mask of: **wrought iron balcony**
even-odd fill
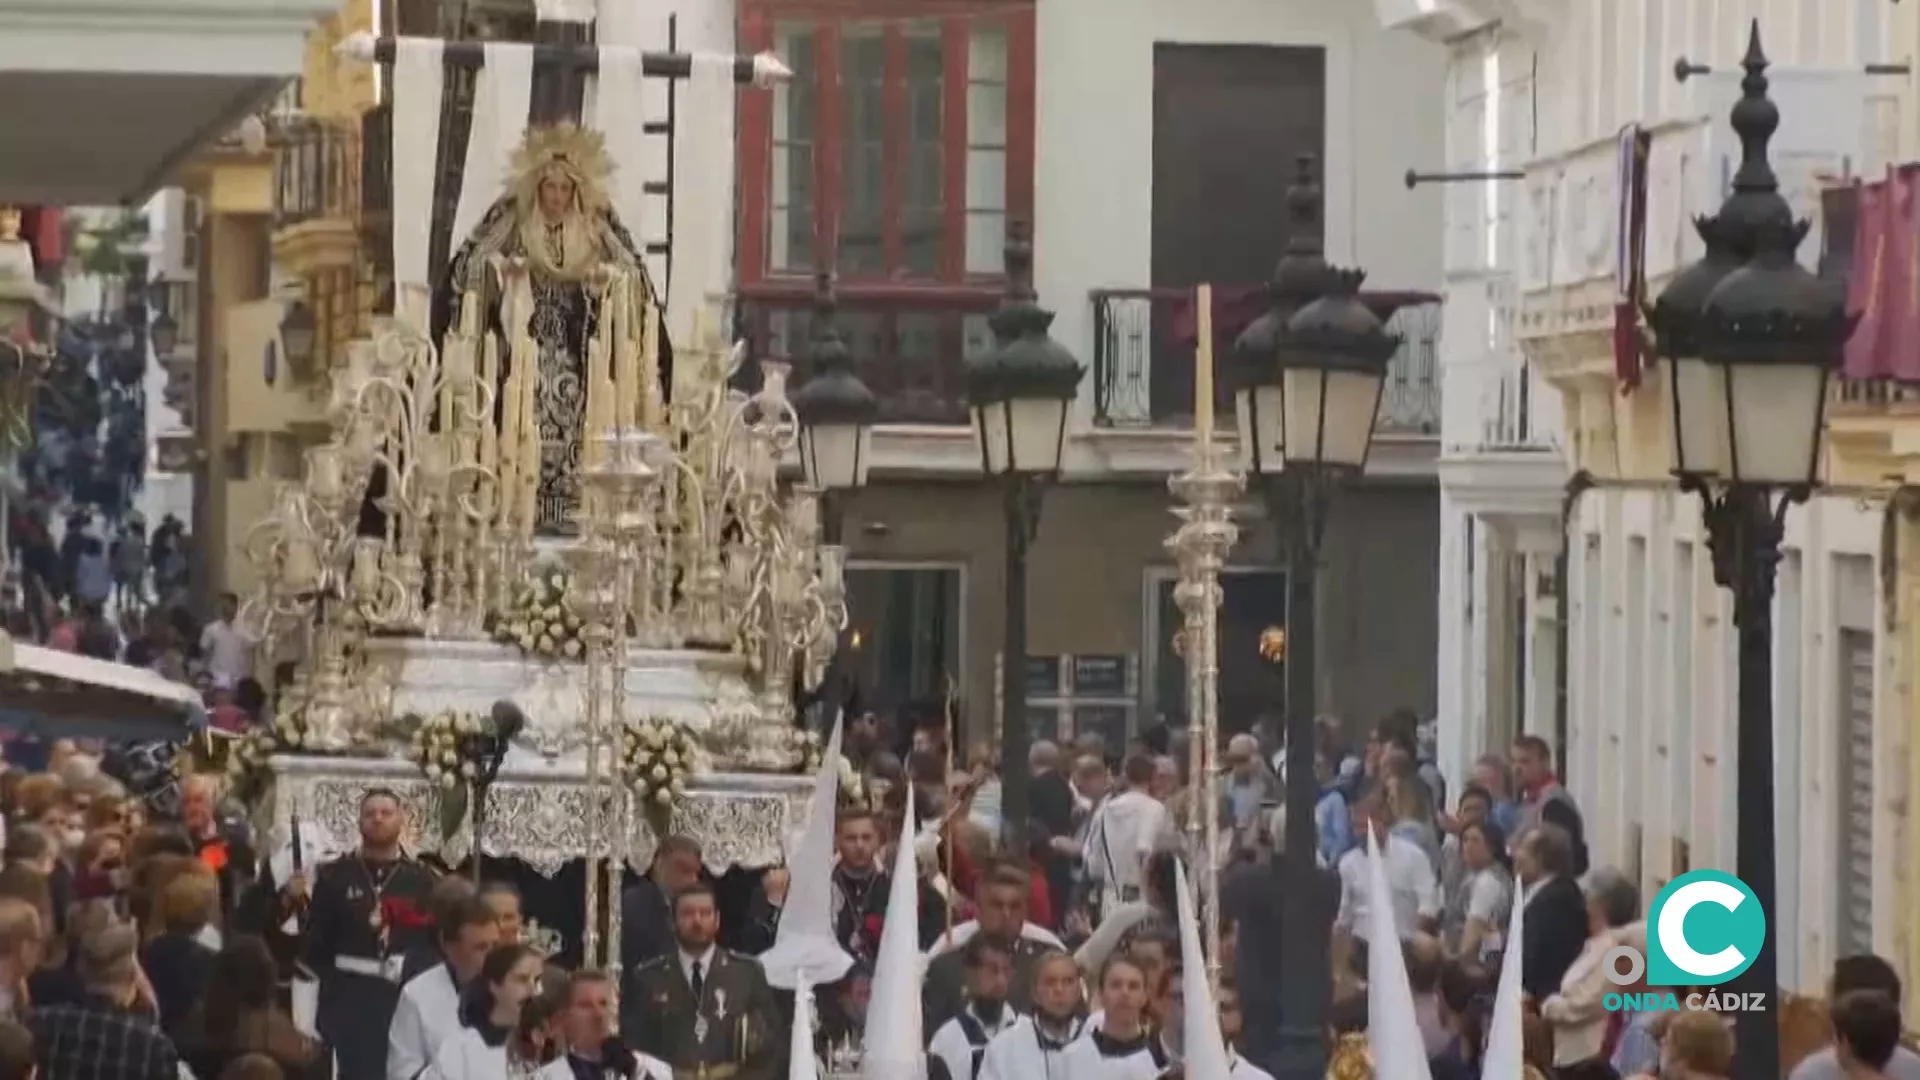
[[[882,424],[968,425],[964,368],[966,358],[991,349],[995,343],[986,319],[1002,300],[1000,288],[906,286],[849,282],[838,286],[838,328],[854,357],[860,377],[879,398]],[[798,282],[750,285],[740,300],[753,357],[792,364],[791,385],[797,386],[811,375],[807,346],[811,338],[813,285]]]
[[[1837,378],[1829,384],[1830,410],[1833,414],[1850,415],[1868,415],[1887,412],[1898,412],[1910,415],[1920,413],[1920,385],[1884,379],[1859,379]]]
[[[1492,365],[1482,373],[1479,399],[1480,435],[1478,449],[1497,451],[1553,451],[1559,448],[1558,415],[1535,384],[1531,370],[1525,363]]]
[[[288,125],[277,156],[274,210],[275,228],[283,229],[315,220],[354,221],[359,214],[362,185],[361,178],[360,133],[351,127],[335,125],[310,118],[302,118]]]
[[[1195,327],[1192,291],[1181,289],[1104,289],[1092,291],[1094,337],[1092,355],[1096,427],[1183,427],[1191,423],[1193,408],[1193,356]],[[1428,293],[1379,293],[1362,295],[1405,341],[1391,363],[1381,403],[1377,430],[1384,435],[1437,436],[1440,425],[1438,350],[1441,304]],[[1216,291],[1215,354],[1223,363],[1241,329],[1264,309],[1266,300],[1263,287]],[[1216,380],[1218,409],[1231,409],[1231,388],[1227,379]]]

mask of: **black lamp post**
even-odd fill
[[[968,394],[984,472],[1001,489],[1006,539],[1001,687],[1000,769],[1007,851],[1024,864],[1027,859],[1030,733],[1025,705],[1027,557],[1039,526],[1044,486],[1059,474],[1069,414],[1086,368],[1049,336],[1054,313],[1038,306],[1031,280],[1033,258],[1029,227],[1017,221],[1010,225],[1005,257],[1009,293],[991,321],[998,345],[992,353],[967,363]]]
[[[1311,156],[1304,156],[1288,198],[1295,226],[1270,288],[1272,306],[1237,340],[1237,416],[1246,470],[1257,482],[1283,539],[1288,588],[1286,677],[1286,818],[1284,851],[1272,867],[1271,884],[1278,897],[1280,962],[1243,946],[1242,983],[1249,1056],[1280,1080],[1318,1080],[1326,1070],[1325,1020],[1331,993],[1329,951],[1334,903],[1313,883],[1320,880],[1315,810],[1320,793],[1315,778],[1315,633],[1319,556],[1331,502],[1338,487],[1365,469],[1387,367],[1400,342],[1358,297],[1365,272],[1329,267],[1321,251],[1318,190]]]
[[[877,398],[853,370],[853,358],[836,325],[837,306],[831,272],[818,274],[811,344],[812,374],[791,399],[799,423],[799,452],[805,483],[820,493],[826,543],[841,544],[844,508],[840,501],[844,492],[866,486],[870,464],[872,429],[880,413]]]
[[[1743,63],[1742,97],[1730,114],[1743,151],[1731,193],[1716,216],[1695,222],[1708,254],[1676,277],[1649,313],[1659,352],[1670,365],[1676,475],[1682,488],[1700,496],[1716,583],[1732,591],[1738,662],[1736,875],[1751,888],[1768,920],[1760,953],[1728,989],[1765,995],[1768,1011],[1736,1014],[1739,1075],[1776,1076],[1780,1069],[1777,960],[1771,608],[1788,506],[1805,500],[1817,486],[1827,379],[1839,366],[1856,318],[1847,313],[1843,287],[1808,273],[1794,258],[1809,226],[1794,219],[1767,159],[1768,142],[1780,123],[1778,109],[1767,97],[1766,67],[1756,19]]]

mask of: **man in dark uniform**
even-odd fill
[[[1022,936],[1027,908],[1029,877],[1013,867],[1002,867],[991,871],[979,893],[977,934],[999,941],[1012,955],[1014,970],[1009,1004],[1021,1013],[1032,1012],[1030,993],[1037,964],[1051,949],[1050,945]],[[961,1013],[966,1003],[966,967],[962,948],[950,948],[929,962],[923,985],[923,1013],[926,1030],[934,1031]]]
[[[398,998],[404,958],[409,950],[431,944],[434,932],[428,906],[435,878],[428,869],[404,856],[399,843],[405,827],[405,810],[396,794],[384,789],[371,789],[362,797],[359,814],[360,849],[320,867],[313,884],[304,960],[320,981],[317,1020],[321,1035],[336,1049],[341,1077],[377,1077],[384,1074],[388,1030]]]
[[[677,1080],[776,1080],[788,1042],[776,1001],[758,962],[717,947],[718,913],[711,886],[696,882],[673,897],[676,950],[643,964],[632,979],[633,995],[622,1003],[623,1029],[635,1050],[669,1062]]]

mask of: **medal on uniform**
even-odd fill
[[[706,1040],[709,1029],[709,1022],[704,1014],[699,1014],[696,1019],[693,1030],[696,1038],[696,1042],[703,1044]]]
[[[384,928],[384,919],[381,911],[376,907],[370,914],[368,920],[369,928],[377,933]]]

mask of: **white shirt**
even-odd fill
[[[1054,1050],[1042,1042],[1032,1017],[1023,1015],[991,1040],[984,1056],[978,1080],[1065,1080],[1065,1050],[1078,1040],[1086,1025],[1085,1021],[1076,1021],[1070,1026],[1065,1046]]]
[[[635,1051],[634,1056],[638,1067],[634,1080],[674,1080],[673,1071],[667,1062]],[[576,1080],[569,1059],[563,1055],[534,1072],[534,1080]]]
[[[448,1040],[462,1031],[459,1015],[460,993],[447,966],[443,963],[417,975],[402,988],[390,1025],[386,1072],[387,1080],[413,1080]]]
[[[1233,1050],[1228,1049],[1230,1067],[1229,1074],[1230,1080],[1275,1080],[1270,1073],[1246,1060]]]
[[[1388,833],[1383,843],[1384,875],[1389,890],[1395,928],[1403,941],[1419,931],[1419,919],[1436,917],[1440,909],[1438,885],[1432,863],[1418,845],[1398,835]],[[1341,900],[1334,928],[1366,941],[1369,935],[1370,876],[1365,848],[1357,848],[1343,855],[1337,868],[1341,882]]]
[[[976,1075],[973,1065],[973,1055],[975,1048],[958,1016],[943,1024],[929,1041],[928,1055],[941,1059],[946,1066],[951,1080],[975,1080]],[[991,1025],[977,1015],[969,1004],[964,1014],[977,1024],[986,1037],[987,1043],[979,1049],[983,1051],[982,1073],[984,1073],[984,1053],[996,1036],[1012,1027],[1021,1017],[1010,1007],[1003,1006],[999,1022]]]
[[[1144,791],[1127,790],[1109,797],[1095,809],[1084,847],[1083,856],[1089,875],[1103,886],[1118,890],[1139,889],[1143,882],[1145,863],[1162,833],[1170,827],[1171,818],[1165,806]]]
[[[964,947],[979,931],[978,920],[968,920],[953,927],[941,935],[932,948],[927,951],[925,958],[929,961],[945,953]],[[1024,922],[1021,928],[1020,937],[1027,940],[1034,941],[1054,949],[1065,951],[1065,946],[1053,933],[1031,922]]]
[[[693,986],[693,966],[698,961],[703,990],[707,979],[711,979],[713,972],[713,965],[717,952],[717,946],[709,945],[703,953],[697,955],[689,953],[682,949],[678,951],[680,967],[689,987]]]
[[[1091,1037],[1084,1035],[1060,1054],[1060,1080],[1157,1080],[1163,1070],[1156,1062],[1148,1043],[1136,1052],[1120,1057],[1104,1057]],[[1084,1031],[1089,1033],[1096,1028],[1091,1020]]]
[[[207,657],[207,667],[210,673],[236,682],[251,675],[253,663],[253,641],[225,620],[217,620],[208,624],[201,635],[200,646]]]
[[[423,1080],[509,1080],[509,1074],[506,1045],[490,1046],[476,1029],[463,1027],[443,1042],[434,1054],[431,1065],[423,1075]]]

